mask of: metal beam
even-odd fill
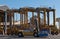
[[[53,12],[53,24],[55,27],[55,9]]]
[[[46,26],[46,9],[44,9],[44,26]]]
[[[38,32],[40,28],[40,12],[37,13],[38,19],[38,25],[37,23],[38,27]]]
[[[47,23],[49,27],[49,22],[50,24],[49,19],[49,10],[47,13]]]
[[[20,14],[20,24],[23,24],[23,14]]]
[[[12,33],[12,15],[11,17],[12,13],[10,13],[10,29]]]
[[[24,23],[26,27],[27,29],[28,27],[28,15],[27,10],[24,15]]]
[[[7,12],[5,12],[5,35],[7,35]]]
[[[14,12],[13,14],[13,27],[14,25]]]
[[[40,12],[37,13],[38,17],[38,26],[40,26]]]

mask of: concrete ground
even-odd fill
[[[42,38],[38,37],[38,38],[37,37],[29,36],[22,37],[20,38],[16,36],[4,36],[0,35],[0,39],[55,39],[60,39],[60,34],[56,35],[52,35],[54,36],[50,35],[48,37]]]

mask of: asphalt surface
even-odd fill
[[[60,39],[60,34],[56,35],[50,35],[47,37],[42,38],[40,37],[36,38],[38,37],[28,36],[22,37],[20,38],[16,36],[4,36],[0,35],[0,39]]]

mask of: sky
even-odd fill
[[[56,18],[60,17],[60,7],[59,3],[60,5],[60,0],[0,0],[0,5],[7,5],[10,9],[15,8],[20,9],[18,8],[25,7],[45,7],[43,6],[47,7],[51,7],[56,9]],[[30,15],[29,14],[29,16],[30,16]],[[19,17],[19,16],[18,15],[18,17]],[[51,18],[52,20],[52,17]]]

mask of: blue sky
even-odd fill
[[[59,3],[60,5],[60,0],[0,0],[0,5],[6,5],[10,8],[18,8],[19,9],[21,7],[27,7],[25,6],[30,7],[38,7],[43,6],[47,6],[50,7],[48,6],[55,8],[56,10],[56,17],[60,17],[60,7]]]
[[[0,5],[6,5],[10,8],[15,8],[26,7],[26,6],[31,7],[35,7],[46,6],[50,6],[55,8],[56,10],[56,14],[57,16],[55,17],[60,17],[59,15],[60,11],[60,9],[59,11],[60,7],[59,3],[60,5],[60,0],[0,0]]]

